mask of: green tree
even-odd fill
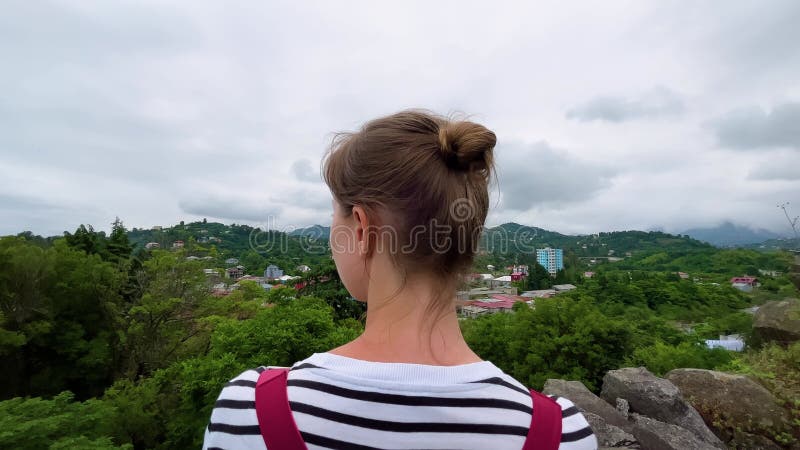
[[[73,395],[68,392],[63,392],[52,399],[32,398],[27,399],[17,398],[0,402],[0,448],[29,450],[50,449],[69,449],[76,448],[98,450],[125,449],[132,450],[131,444],[117,445],[111,437],[120,434],[113,428],[114,418],[118,411],[109,403],[93,399],[82,403],[73,401]]]
[[[206,344],[211,326],[199,322],[197,314],[206,303],[214,301],[209,298],[209,288],[202,271],[202,265],[196,261],[186,261],[181,252],[154,251],[151,258],[143,263],[143,268],[137,275],[140,296],[122,317],[123,331],[125,338],[123,354],[127,357],[120,366],[127,377],[133,379],[200,351]]]
[[[529,289],[534,290],[549,289],[552,285],[552,281],[550,275],[544,267],[537,262],[534,262],[530,267],[529,273],[527,279],[527,284]]]
[[[123,261],[127,260],[130,256],[132,251],[132,247],[128,239],[127,232],[121,220],[117,217],[112,224],[112,229],[106,245],[107,250],[112,260]]]
[[[515,377],[532,387],[540,389],[547,378],[560,378],[583,381],[590,389],[597,388],[607,370],[619,367],[632,349],[632,331],[627,323],[607,317],[588,299],[575,300],[569,297],[559,297],[551,299],[536,299],[535,308],[516,308],[513,314],[497,314],[472,320],[463,325],[465,337],[472,348],[483,357],[489,359]]]

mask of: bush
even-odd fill
[[[719,348],[709,349],[700,343],[688,342],[683,342],[677,345],[670,345],[662,342],[658,342],[653,345],[636,349],[628,360],[626,364],[630,366],[644,366],[650,371],[657,375],[662,376],[671,370],[678,368],[714,369],[727,364],[733,359],[729,351]]]
[[[27,450],[81,448],[98,449],[132,449],[131,444],[116,445],[109,436],[119,435],[114,427],[117,410],[111,404],[95,399],[75,403],[73,394],[65,390],[51,399],[33,398],[16,398],[0,402],[0,448]]]

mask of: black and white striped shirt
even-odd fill
[[[531,422],[532,400],[528,391],[523,385],[488,361],[452,366],[373,362],[327,353],[317,353],[294,364],[288,374],[288,396],[293,417],[309,450],[336,448],[361,449],[522,449]],[[255,406],[255,384],[265,367],[244,372],[225,385],[215,405],[206,431],[203,449],[267,450],[259,429]],[[553,397],[562,408],[562,440],[559,450],[596,450],[597,441],[585,418],[568,399]]]

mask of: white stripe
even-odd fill
[[[470,365],[471,371],[462,368],[390,363],[377,363],[318,353],[294,365],[308,363],[323,367],[289,371],[289,380],[308,380],[359,391],[415,396],[425,396],[451,398],[489,398],[511,401],[531,408],[531,397],[502,385],[470,382],[497,377],[527,392],[522,384],[490,363]],[[288,390],[289,400],[359,417],[396,422],[428,422],[478,424],[496,424],[528,428],[531,414],[514,410],[498,408],[409,406],[366,401],[345,397],[292,385]],[[294,418],[301,431],[342,441],[381,448],[407,449],[424,447],[434,449],[520,449],[525,441],[524,436],[471,433],[446,433],[428,432],[414,433],[382,431],[345,424],[295,412]],[[206,431],[203,448],[218,447],[230,450],[266,450],[261,435],[236,435]],[[214,408],[211,418],[212,422],[243,426],[258,424],[255,409]],[[247,386],[229,386],[221,390],[219,399],[230,400],[255,401],[255,389]],[[559,450],[597,450],[597,441],[594,434],[578,441],[560,444]],[[588,426],[584,416],[579,412],[562,420],[562,432],[567,433],[580,430]],[[257,381],[259,373],[254,370],[247,370],[233,380]],[[571,401],[560,397],[557,402],[564,411],[574,405]],[[308,450],[320,450],[324,447],[307,444]]]
[[[453,433],[419,432],[413,433],[386,431],[364,428],[331,421],[306,414],[300,413],[294,415],[300,429],[305,429],[314,434],[358,444],[381,448],[404,449],[475,449],[518,450],[523,447],[525,436],[500,435],[473,433]]]
[[[289,380],[308,380],[333,385],[344,388],[362,391],[404,395],[414,395],[453,398],[491,398],[512,401],[530,408],[533,404],[530,396],[496,384],[479,384],[475,383],[461,384],[461,390],[456,386],[444,391],[431,392],[424,389],[402,389],[394,383],[392,390],[374,387],[371,380],[357,384],[332,380],[330,377],[325,377],[325,372],[321,371],[300,370],[296,372],[290,372]]]

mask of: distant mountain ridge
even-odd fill
[[[682,233],[700,241],[706,242],[719,247],[728,247],[743,246],[755,244],[759,244],[772,239],[777,239],[782,236],[764,229],[754,229],[729,222],[725,222],[715,227],[699,228],[695,228],[687,230]]]
[[[328,239],[330,235],[330,227],[316,224],[311,226],[297,229],[288,233],[291,236],[301,236],[313,238],[318,239]]]

